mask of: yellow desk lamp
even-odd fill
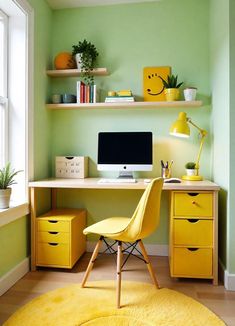
[[[203,180],[203,177],[199,175],[199,164],[202,148],[205,138],[206,134],[207,136],[207,131],[200,128],[195,124],[191,121],[191,118],[188,118],[185,112],[180,112],[178,118],[172,125],[170,129],[170,134],[177,137],[181,137],[186,138],[190,136],[190,132],[189,123],[199,130],[199,134],[201,138],[199,150],[196,161],[195,170],[196,168],[196,175],[188,176],[186,175],[182,176],[183,181],[184,180],[197,181]]]

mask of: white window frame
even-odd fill
[[[11,203],[10,208],[6,210],[0,210],[0,215],[2,219],[3,225],[8,223],[29,213],[28,192],[28,180],[33,179],[33,109],[34,98],[33,96],[34,84],[34,80],[33,76],[34,68],[34,13],[32,8],[26,0],[0,0],[0,8],[9,16],[10,34],[12,25],[14,29],[15,10],[20,9],[25,18],[25,53],[26,63],[24,72],[25,88],[25,119],[24,123],[25,129],[24,140],[25,144],[25,157],[24,170],[25,174],[24,179],[25,197],[24,201]],[[11,133],[11,129],[14,131],[11,125],[12,114],[11,107],[12,104],[10,99],[11,89],[9,89],[9,100],[7,104],[9,104],[9,118],[8,125],[10,125],[7,138],[10,150],[6,158],[12,162],[12,166],[17,167],[17,158],[12,156],[12,143],[14,146],[16,135],[12,137]],[[10,71],[9,79],[13,78],[11,71],[12,65],[8,67],[8,74]],[[11,39],[11,35],[9,35],[9,51],[10,53]],[[15,49],[13,43],[13,55]],[[16,57],[17,55],[17,51],[15,51]],[[9,86],[9,80],[8,81]]]
[[[1,92],[0,90],[0,120],[1,126],[0,131],[0,148],[1,152],[0,159],[0,168],[2,168],[6,163],[8,159],[8,91],[7,87],[8,83],[7,76],[8,78],[8,68],[7,70],[8,64],[8,16],[1,9],[0,12],[1,19],[4,25],[4,27],[3,42],[5,46],[3,48],[3,56],[1,64],[3,69],[2,70],[2,74],[3,88]]]

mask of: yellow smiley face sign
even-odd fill
[[[144,101],[165,101],[164,87],[161,78],[158,77],[160,76],[166,80],[168,75],[170,75],[171,68],[169,66],[165,66],[163,67],[145,67],[143,70],[143,91]]]

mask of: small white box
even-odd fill
[[[57,178],[86,178],[88,175],[88,157],[80,156],[65,156],[67,157],[62,156],[58,156],[57,158],[56,156],[55,167],[55,173]]]

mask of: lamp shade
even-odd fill
[[[185,137],[185,138],[190,136],[190,129],[187,121],[187,117],[185,112],[180,112],[177,120],[171,125],[170,130],[170,134],[174,136],[181,137]]]

